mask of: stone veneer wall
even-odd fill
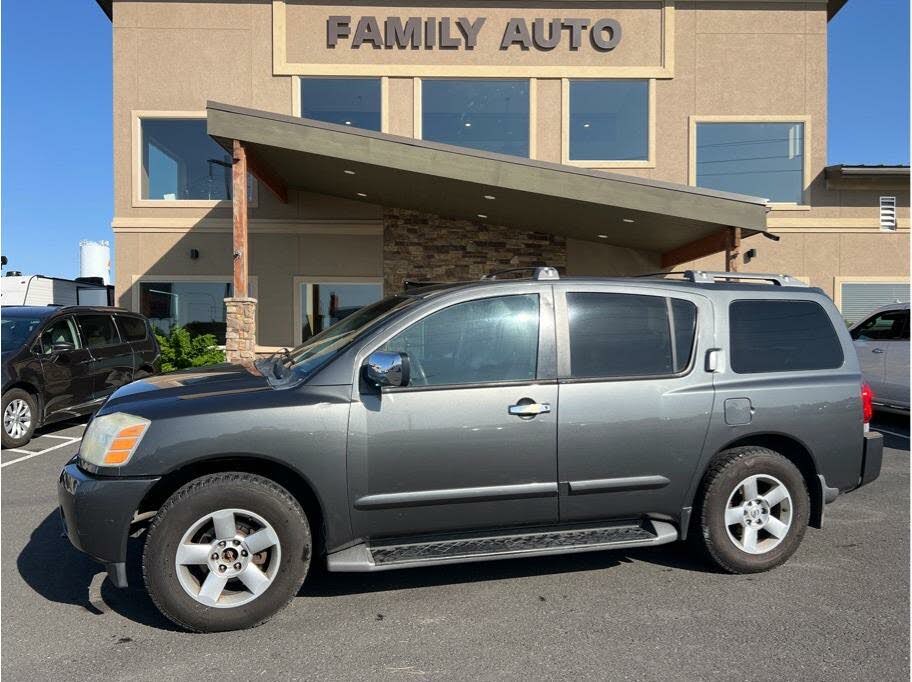
[[[401,292],[404,280],[443,282],[475,280],[490,272],[514,268],[547,265],[565,269],[567,264],[566,238],[544,233],[522,231],[481,221],[453,220],[434,215],[403,209],[385,208],[383,214],[384,293],[388,294]]]
[[[227,325],[225,354],[227,362],[238,363],[250,362],[256,359],[256,299],[239,297],[224,298],[226,306],[226,321]]]

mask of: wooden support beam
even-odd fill
[[[261,182],[284,204],[288,204],[288,191],[287,186],[283,179],[273,172],[271,168],[262,162],[254,152],[245,146],[248,170]]]
[[[728,272],[738,272],[740,255],[741,235],[741,228],[731,228],[726,231],[726,244],[725,248],[726,256],[726,265],[725,270]]]
[[[662,254],[661,259],[661,268],[668,268],[726,250],[729,237],[729,230],[724,229]]]
[[[246,298],[248,294],[248,187],[247,179],[248,167],[246,150],[240,141],[233,140],[232,188],[233,226],[233,298]]]

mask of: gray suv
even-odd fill
[[[75,546],[105,564],[114,585],[127,585],[127,539],[146,523],[141,563],[146,587],[162,613],[184,628],[199,631],[235,630],[263,623],[295,596],[314,561],[333,571],[374,571],[494,559],[661,545],[687,538],[725,572],[748,573],[772,569],[794,554],[808,526],[820,528],[825,504],[879,476],[883,440],[869,428],[871,392],[864,387],[851,337],[833,303],[820,291],[783,276],[688,272],[683,279],[561,279],[553,268],[538,268],[530,279],[502,279],[420,288],[365,307],[297,347],[251,366],[220,366],[143,379],[116,391],[89,425],[79,453],[59,475],[59,501],[68,536]]]

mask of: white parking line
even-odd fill
[[[13,464],[27,460],[67,446],[79,441],[81,438],[72,438],[65,442],[40,451],[34,452],[22,457],[3,463],[0,468],[4,468]],[[27,452],[22,450],[11,450],[17,452]]]
[[[38,438],[44,437],[48,438],[73,441],[73,438],[80,439],[82,436],[77,437],[69,436],[62,436],[51,434],[43,434],[37,437]]]

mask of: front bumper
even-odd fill
[[[114,478],[93,476],[79,469],[75,456],[62,470],[58,482],[58,498],[62,519],[67,536],[74,547],[105,564],[114,582],[120,587],[126,586],[125,567],[129,530],[134,514],[142,500],[159,478]]]

